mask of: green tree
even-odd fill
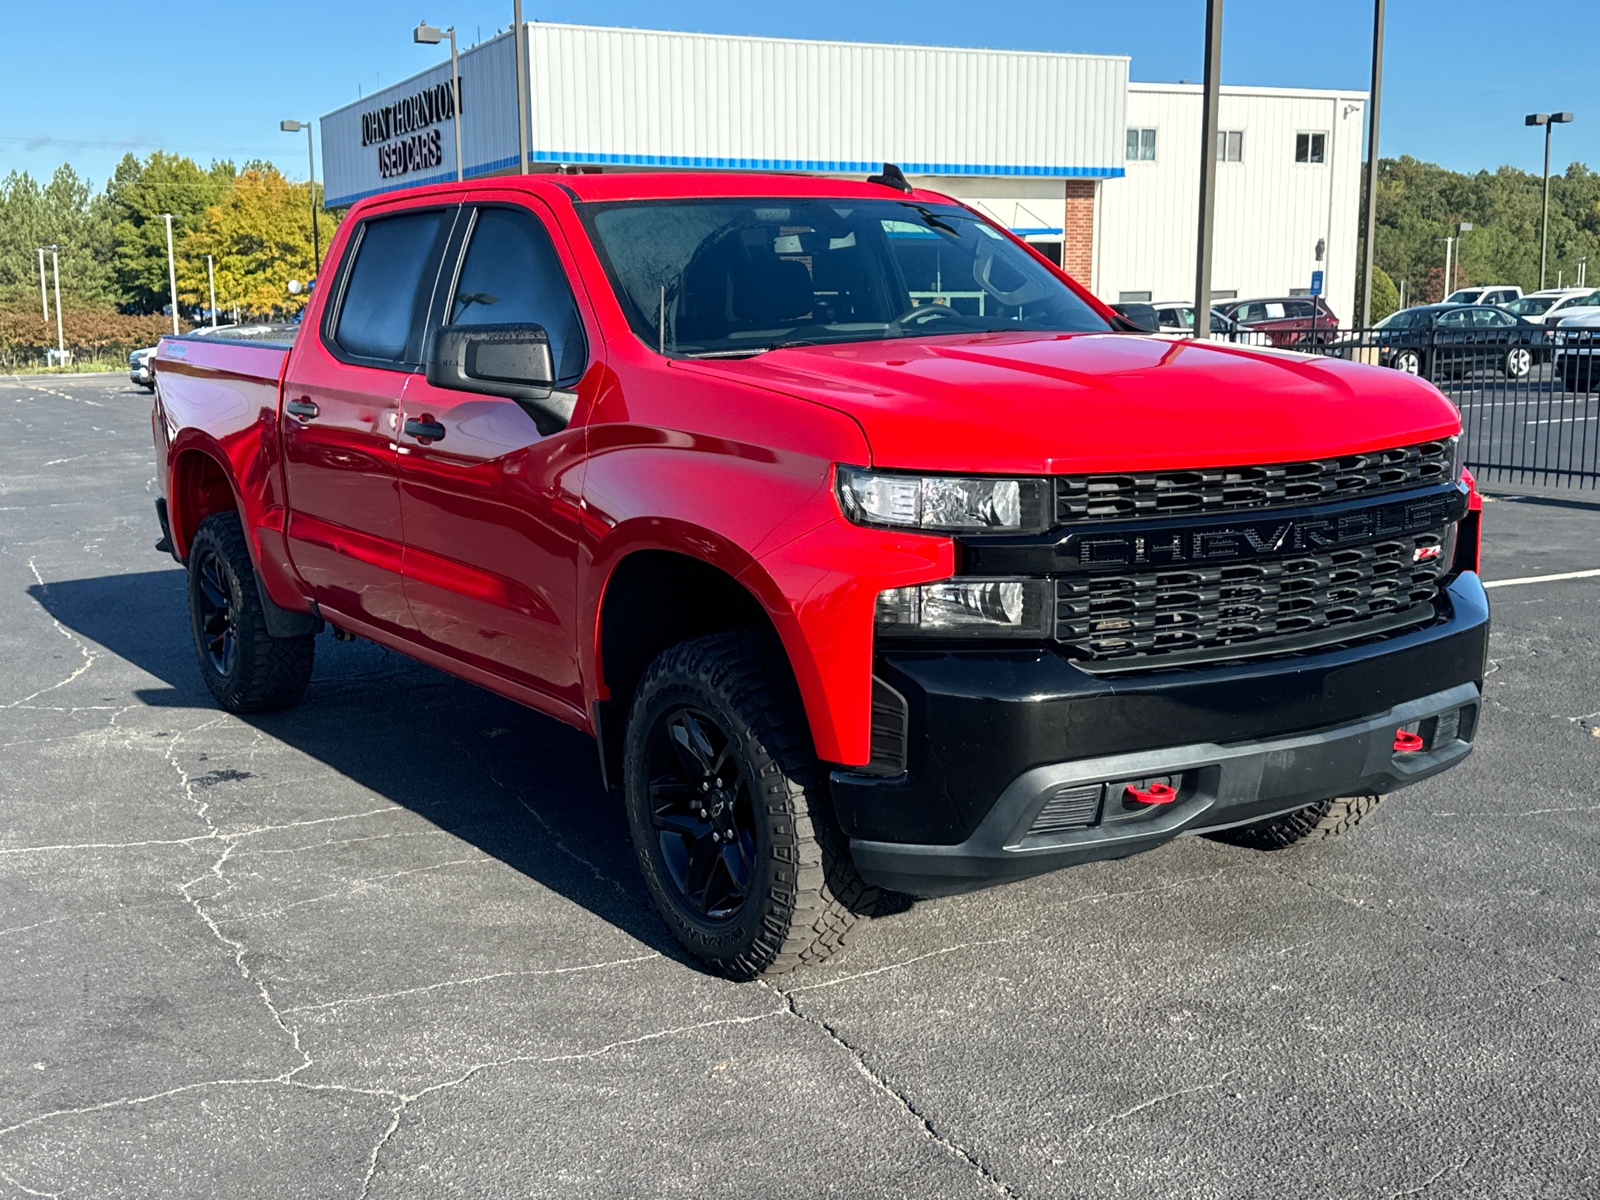
[[[290,296],[287,285],[291,280],[308,281],[314,275],[309,185],[291,183],[271,164],[252,164],[234,180],[225,198],[208,209],[200,226],[185,237],[178,255],[180,300],[198,308],[209,304],[205,255],[214,257],[216,291],[219,309],[238,307],[244,315],[256,316],[289,315],[305,307],[307,295]],[[324,239],[331,237],[337,219],[325,212],[319,219]]]
[[[1382,268],[1374,266],[1373,278],[1371,318],[1374,323],[1388,316],[1399,308],[1399,292],[1392,279]]]
[[[62,164],[42,188],[29,174],[13,172],[0,181],[0,301],[37,303],[39,281],[38,246],[57,246],[63,301],[68,304],[110,305],[116,297],[111,264],[114,252],[112,212],[104,196],[95,196],[89,182],[80,178],[68,164]],[[54,306],[54,265],[47,254],[48,288]]]
[[[227,196],[237,172],[230,161],[215,161],[205,171],[187,157],[156,151],[142,164],[130,154],[123,157],[107,187],[107,195],[118,217],[115,227],[115,276],[123,305],[139,312],[159,312],[169,303],[166,226],[162,213],[172,213],[174,246],[202,225],[207,210]]]

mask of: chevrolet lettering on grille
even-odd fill
[[[1124,532],[1098,531],[1071,534],[1056,544],[1056,553],[1083,568],[1152,566],[1254,559],[1265,556],[1330,549],[1437,528],[1459,518],[1465,506],[1464,496],[1455,492],[1409,501],[1354,509],[1341,513],[1207,526]]]

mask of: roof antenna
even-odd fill
[[[886,186],[910,194],[913,190],[902,171],[896,164],[884,162],[881,174],[869,175],[866,182]]]

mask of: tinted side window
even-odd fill
[[[480,208],[449,308],[448,323],[455,325],[534,323],[544,327],[549,337],[558,384],[573,384],[581,377],[586,361],[586,344],[581,321],[564,272],[545,227],[530,213],[515,209]]]
[[[444,214],[438,210],[397,215],[366,222],[340,309],[335,339],[341,349],[354,356],[400,363],[403,359],[418,303],[423,303],[424,278]]]
[[[1445,313],[1439,317],[1436,323],[1438,328],[1447,329],[1458,329],[1466,327],[1469,321],[1468,313],[1465,309]]]

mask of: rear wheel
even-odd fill
[[[1382,796],[1371,794],[1351,797],[1331,798],[1275,818],[1208,834],[1211,839],[1242,847],[1261,850],[1279,850],[1345,833],[1361,822],[1382,800]]]
[[[694,639],[667,650],[650,667],[636,692],[625,737],[624,764],[625,803],[635,849],[648,892],[670,930],[692,954],[720,973],[742,980],[784,973],[804,964],[820,962],[842,947],[856,919],[872,910],[877,893],[857,875],[832,815],[823,776],[783,653],[755,633],[729,633]]]
[[[1407,374],[1418,375],[1422,373],[1422,362],[1420,354],[1414,350],[1402,350],[1395,354],[1391,361],[1391,366],[1395,369]]]
[[[218,704],[230,712],[252,712],[293,706],[299,701],[310,678],[314,655],[314,635],[278,639],[268,634],[256,577],[237,513],[225,511],[206,518],[195,533],[188,556],[188,595],[194,642],[202,677]]]
[[[1507,353],[1502,363],[1502,368],[1505,375],[1514,379],[1522,379],[1528,375],[1533,365],[1533,357],[1531,351],[1524,347],[1513,347]]]

